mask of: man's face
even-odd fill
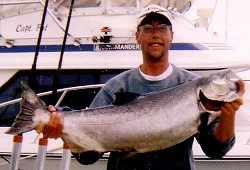
[[[167,57],[167,54],[171,43],[173,39],[173,33],[170,27],[166,28],[169,29],[164,33],[156,29],[160,24],[158,21],[153,21],[150,25],[154,27],[154,31],[153,29],[152,33],[146,33],[142,30],[148,29],[146,28],[140,27],[136,34],[136,38],[137,42],[141,45],[143,56],[153,61],[157,61],[165,57]]]

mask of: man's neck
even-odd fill
[[[169,67],[169,63],[168,62],[164,63],[166,62],[162,63],[164,62],[152,62],[150,63],[143,63],[140,67],[141,71],[145,74],[147,75],[156,76],[160,75],[165,72],[168,68]]]

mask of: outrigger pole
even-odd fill
[[[34,58],[31,70],[31,76],[30,74],[28,83],[31,88],[35,91],[37,92],[37,87],[38,87],[36,79],[36,68],[39,52],[41,41],[44,25],[47,11],[49,0],[46,0],[45,2],[41,24],[39,32],[37,44],[36,46]]]
[[[52,94],[53,102],[54,100],[56,104],[57,98],[57,94],[58,84],[60,79],[59,79],[61,71],[61,69],[63,58],[64,53],[65,49],[66,40],[67,40],[68,33],[71,17],[72,12],[73,10],[74,4],[74,0],[71,0],[71,4],[69,10],[67,21],[66,27],[65,31],[62,45],[60,55],[59,61],[56,73],[55,74],[53,77],[53,92]]]

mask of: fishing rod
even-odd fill
[[[62,45],[60,55],[59,61],[56,73],[55,74],[53,77],[53,87],[52,92],[53,90],[52,97],[53,101],[57,102],[57,91],[60,78],[59,80],[59,78],[61,73],[61,69],[63,58],[64,53],[65,49],[66,42],[68,34],[69,27],[71,19],[71,17],[74,5],[74,0],[71,0],[71,4],[69,10],[66,26],[66,27],[65,31]]]
[[[36,79],[36,69],[37,63],[39,52],[41,41],[42,36],[44,27],[45,20],[48,6],[49,0],[46,0],[44,6],[44,8],[41,22],[41,26],[39,32],[38,39],[35,51],[34,58],[31,70],[31,74],[30,74],[28,83],[31,88],[36,91],[37,91],[38,86],[39,87],[37,82]]]

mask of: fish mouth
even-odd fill
[[[200,101],[204,107],[208,110],[214,111],[218,111],[222,109],[221,108],[224,104],[225,102],[224,101],[212,100],[206,97],[204,93],[201,91],[200,90],[199,97]]]

